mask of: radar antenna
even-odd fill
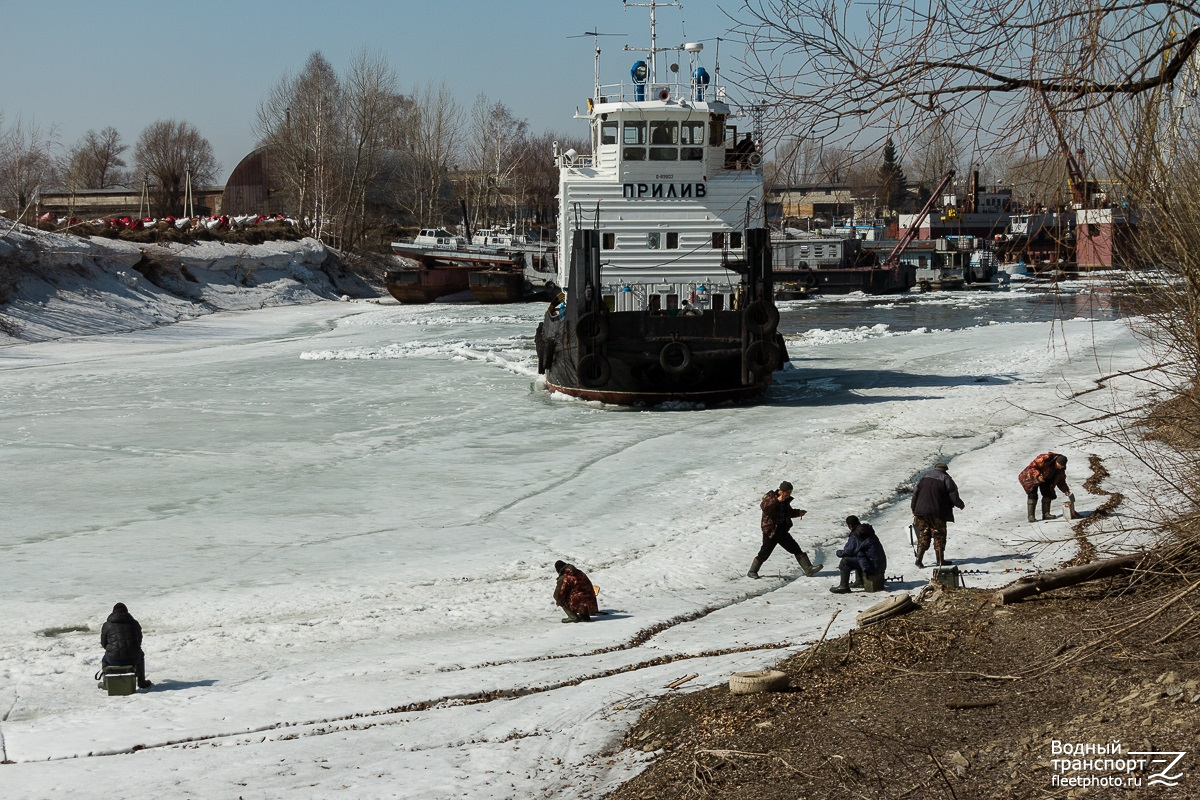
[[[598,38],[602,36],[625,36],[628,34],[620,33],[602,33],[595,30],[587,31],[582,34],[569,36],[566,38],[582,38],[586,36],[593,36],[594,44],[594,98],[598,100],[599,96],[600,79],[599,75],[600,67],[600,58],[601,50],[598,43]]]

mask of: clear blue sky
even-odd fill
[[[345,0],[339,3],[206,0],[198,3],[127,0],[118,3],[30,0],[0,0],[0,109],[9,125],[17,118],[57,128],[59,141],[69,147],[88,129],[114,126],[131,149],[143,127],[161,118],[191,121],[213,145],[222,180],[255,145],[251,126],[257,106],[270,87],[285,74],[299,72],[310,53],[320,50],[340,74],[358,49],[365,47],[383,54],[398,75],[401,91],[445,79],[461,105],[468,110],[479,93],[506,104],[536,132],[583,133],[572,114],[592,92],[593,38],[567,38],[591,30],[628,35],[601,38],[601,82],[618,83],[639,55],[622,52],[623,45],[648,46],[648,9],[622,5],[621,0],[391,0]],[[682,12],[666,7],[658,11],[659,46],[728,36],[729,21],[721,8],[737,11],[738,0],[684,0]],[[722,70],[731,78],[741,48],[729,41],[720,51]],[[703,62],[712,72],[715,52],[708,42]]]

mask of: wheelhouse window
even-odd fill
[[[615,121],[603,121],[601,125],[601,130],[600,145],[613,145],[617,144],[618,126]]]
[[[680,149],[680,160],[703,160],[704,133],[704,122],[686,121],[681,124],[680,133],[681,151]]]
[[[625,122],[623,128],[623,159],[628,160],[634,160],[639,161],[646,160],[646,145],[647,123],[642,121]]]
[[[650,160],[662,161],[669,160],[678,160],[679,128],[679,123],[675,121],[651,121],[650,126]]]

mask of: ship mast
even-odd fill
[[[671,0],[671,2],[659,2],[652,0],[646,3],[636,3],[623,0],[624,7],[648,7],[650,11],[650,46],[648,50],[649,56],[649,74],[648,83],[657,83],[656,62],[656,52],[679,49],[675,47],[657,48],[656,39],[656,7],[661,6],[672,6],[682,10],[681,0]],[[627,45],[625,51],[646,51],[646,48],[634,48]]]

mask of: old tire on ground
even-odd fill
[[[859,613],[856,618],[857,623],[861,627],[913,611],[918,607],[909,593],[891,597]]]
[[[734,673],[729,680],[729,687],[731,694],[749,694],[787,690],[789,684],[787,674],[777,670],[760,670],[754,671]]]

